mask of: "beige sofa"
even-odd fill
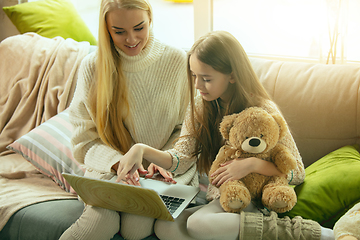
[[[252,58],[251,61],[256,73],[267,90],[274,100],[279,106],[285,117],[293,133],[296,142],[302,156],[305,167],[313,163],[323,156],[334,150],[346,145],[360,144],[360,65],[330,65],[290,62],[274,61]]]
[[[292,217],[299,216],[315,220],[325,227],[332,228],[338,219],[360,200],[360,156],[359,152],[360,136],[360,65],[331,65],[291,62],[274,61],[252,58],[251,61],[256,73],[267,90],[282,111],[290,127],[306,168],[306,175],[304,183],[295,187],[298,200],[294,208],[289,212],[279,215]]]
[[[253,66],[262,83],[279,106],[285,117],[292,131],[306,167],[330,152],[346,145],[360,144],[360,65],[328,65],[264,60],[259,58],[250,58]],[[25,239],[30,236],[36,236],[36,239],[55,239],[81,214],[82,206],[75,198],[65,194],[62,200],[47,201],[39,199],[39,203],[25,206],[13,215],[0,233],[0,239]],[[9,173],[24,170],[26,178],[22,179],[8,180],[0,177],[0,184],[5,181],[17,181],[17,186],[21,187],[21,181],[29,181],[32,177],[39,179],[39,174],[34,173],[35,168],[19,155],[12,153],[12,154],[0,157],[0,173]],[[43,177],[46,185],[52,187],[51,194],[57,193],[59,187],[48,178]],[[37,220],[40,209],[42,218],[49,216],[48,220],[41,223]],[[66,217],[60,214],[65,209],[68,213]],[[33,217],[25,221],[24,215]],[[0,212],[6,208],[6,206],[0,206]],[[0,114],[0,122],[5,120]],[[38,231],[45,232],[40,236]],[[60,228],[60,222],[65,222]],[[55,114],[59,109],[54,109]],[[71,200],[63,200],[71,197]],[[31,223],[31,227],[25,227]],[[156,238],[152,236],[148,239]],[[203,197],[204,193],[199,195]],[[7,201],[11,201],[10,197]]]

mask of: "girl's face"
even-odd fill
[[[150,20],[147,12],[143,10],[135,9],[116,9],[108,12],[106,17],[107,23],[107,28],[112,38],[115,45],[119,48],[126,54],[130,56],[134,56],[138,54],[145,48],[148,41],[149,37]]]
[[[217,99],[220,97],[223,101],[227,101],[228,97],[229,83],[233,83],[235,82],[232,78],[230,74],[224,74],[217,71],[209,65],[202,62],[195,56],[197,55],[192,54],[189,59],[190,69],[193,77],[194,83],[195,88],[199,91],[203,99],[207,101],[212,101]]]

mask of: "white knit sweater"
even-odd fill
[[[167,143],[176,127],[182,123],[186,107],[184,99],[187,93],[186,56],[184,51],[171,47],[160,42],[151,35],[147,47],[135,56],[128,56],[118,49],[121,59],[122,66],[131,98],[130,107],[134,129],[126,119],[125,124],[135,143],[143,143],[161,150]],[[111,167],[122,158],[121,153],[106,145],[101,141],[96,129],[94,119],[90,110],[89,97],[89,90],[92,83],[95,79],[95,64],[97,55],[96,51],[87,56],[83,61],[79,70],[79,76],[73,100],[70,106],[70,120],[73,126],[73,133],[72,140],[74,157],[78,161],[85,164],[86,170],[98,172],[99,178],[104,178],[104,176],[111,172]],[[195,168],[192,168],[177,181],[181,183],[188,184],[194,180]]]

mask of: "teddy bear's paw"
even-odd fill
[[[251,196],[249,190],[245,187],[243,183],[235,181],[229,181],[220,186],[220,190],[221,194],[220,195],[220,201],[221,205],[225,211],[234,213],[238,213],[242,211],[249,204],[251,200]]]
[[[291,210],[294,206],[296,202],[296,199],[295,201],[293,200],[292,199],[287,201],[288,200],[276,199],[271,199],[269,203],[263,203],[268,209],[274,211],[278,213],[283,213]]]
[[[269,209],[279,213],[283,213],[288,211],[292,209],[296,203],[297,199],[295,191],[291,187],[287,186],[275,186],[270,188],[266,188],[263,193],[262,200],[263,204]]]
[[[230,200],[224,201],[224,200],[220,198],[220,202],[222,207],[226,212],[235,213],[239,213],[249,204],[244,203],[244,201],[237,199]]]
[[[285,208],[289,205],[288,204],[287,202],[283,200],[279,200],[279,201],[274,202],[273,207],[278,208]]]
[[[243,205],[244,205],[243,201],[239,200],[230,200],[228,204],[228,207],[231,209],[236,210],[241,208],[241,210]]]

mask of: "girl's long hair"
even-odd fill
[[[198,157],[197,165],[199,172],[207,174],[223,142],[222,136],[219,131],[219,125],[224,115],[228,115],[234,113],[239,113],[247,107],[260,105],[266,99],[270,99],[268,94],[260,82],[254,71],[247,55],[239,42],[234,36],[227,32],[223,31],[213,31],[198,39],[188,53],[188,77],[191,97],[190,101],[191,107],[191,120],[193,137],[197,138],[194,155]],[[196,91],[195,89],[192,74],[190,70],[189,60],[191,55],[196,56],[198,60],[212,67],[217,71],[231,76],[235,83],[229,83],[229,100],[226,104],[225,108],[221,112],[218,100],[210,101],[206,101],[202,99],[203,108],[195,108],[195,101]],[[197,109],[202,109],[199,113]]]
[[[150,5],[147,0],[102,0],[99,18],[99,31],[96,70],[96,80],[91,87],[89,98],[91,103],[91,110],[95,119],[97,131],[102,141],[109,146],[123,153],[127,152],[131,146],[132,138],[124,123],[126,118],[130,119],[130,124],[132,124],[129,103],[129,94],[125,77],[122,70],[121,63],[121,59],[116,49],[113,41],[108,31],[106,18],[109,11],[122,8],[129,9],[138,9],[147,11],[151,24],[152,20],[152,10]]]

